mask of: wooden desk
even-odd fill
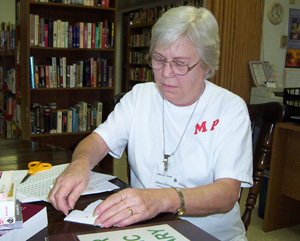
[[[0,170],[22,170],[27,169],[27,165],[29,161],[37,160],[50,162],[54,165],[62,164],[70,161],[71,159],[72,152],[62,148],[29,141],[20,141],[1,139],[0,137]],[[65,217],[63,213],[54,209],[50,203],[42,202],[35,202],[31,204],[43,205],[47,207],[48,219],[48,227],[44,229],[30,239],[28,240],[45,240],[45,237],[59,235],[63,234],[67,235],[71,233],[87,233],[117,230],[121,228],[100,229],[102,228],[76,223],[66,222],[62,221]],[[189,239],[197,241],[201,240],[214,241],[217,239],[190,223],[176,218],[171,214],[161,214],[153,219],[133,225],[124,229],[147,226],[149,225],[168,224],[176,229]],[[75,209],[82,210],[89,204],[99,199],[104,199],[114,192],[107,192],[105,193],[95,194],[91,195],[81,196],[76,204]],[[127,187],[128,185],[118,179],[115,179],[111,181],[122,189]],[[97,167],[96,171],[101,168]]]
[[[270,171],[264,219],[263,229],[265,232],[298,224],[300,223],[300,126],[286,123],[281,123],[276,126],[274,135],[270,166]]]

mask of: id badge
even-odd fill
[[[159,170],[154,170],[150,181],[150,187],[153,188],[166,188],[177,187],[181,187],[181,186],[177,177],[176,177],[170,173],[164,173],[157,171]]]

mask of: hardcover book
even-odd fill
[[[43,229],[48,225],[47,211],[45,206],[42,206],[25,203],[21,203],[21,207],[23,219],[23,227],[20,229],[15,229],[7,231],[6,233],[1,236],[0,237],[0,241],[15,240],[26,240],[28,239]]]
[[[48,103],[48,105],[50,108],[50,132],[51,134],[56,133],[57,133],[57,104],[52,102],[53,103]]]

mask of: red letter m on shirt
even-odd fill
[[[194,135],[198,134],[200,132],[207,132],[207,126],[206,128],[207,121],[203,121],[200,126],[198,123],[196,124],[195,129]],[[214,129],[218,124],[219,123],[219,119],[218,119],[214,121],[213,120],[212,127],[211,125],[210,131],[213,131]]]

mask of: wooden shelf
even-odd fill
[[[83,101],[89,104],[100,100],[103,104],[103,121],[107,118],[108,114],[112,111],[115,92],[115,61],[116,57],[115,38],[114,39],[114,46],[110,48],[70,48],[31,46],[30,41],[30,15],[38,15],[39,19],[51,20],[55,21],[59,20],[67,22],[74,27],[78,22],[89,23],[97,23],[107,19],[109,23],[114,22],[116,30],[116,11],[117,7],[116,0],[110,0],[110,8],[91,6],[39,2],[31,2],[28,0],[16,0],[20,5],[20,22],[19,26],[21,47],[20,52],[20,65],[22,89],[21,90],[21,109],[22,139],[27,140],[33,140],[63,147],[71,150],[86,136],[92,132],[90,131],[65,132],[56,134],[42,133],[34,136],[31,132],[31,120],[32,104],[37,103],[43,106],[50,102],[56,102],[58,109],[66,109],[75,105],[79,102]],[[97,59],[103,58],[107,59],[107,64],[113,67],[112,86],[106,87],[84,87],[64,88],[60,87],[52,88],[37,88],[31,88],[30,83],[30,68],[29,59],[31,55],[34,59],[34,65],[39,66],[49,65],[49,59],[54,57],[59,58],[65,57],[68,65],[72,65],[80,61],[84,61],[91,58]]]

